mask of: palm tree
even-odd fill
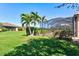
[[[30,24],[32,20],[31,18],[31,14],[21,14],[21,20],[22,26],[27,26],[25,27],[26,29],[26,35],[27,33],[27,28],[29,32],[28,31],[29,34],[27,35],[31,35],[31,31]]]
[[[47,23],[47,20],[44,15],[42,18],[41,16],[41,24],[42,30],[41,28],[41,33],[43,33],[44,23]]]
[[[31,12],[32,18],[32,24],[35,26],[37,26],[35,25],[41,21],[41,18],[38,14],[38,12]],[[34,32],[35,28],[32,33],[34,36],[34,34],[35,30]]]
[[[45,23],[47,19],[46,19],[44,15],[41,19],[41,22],[42,26],[41,24],[42,28],[44,27],[44,23]]]

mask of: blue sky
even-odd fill
[[[55,4],[51,3],[0,3],[0,22],[8,22],[13,23],[19,25],[21,25],[20,20],[20,15],[23,13],[30,13],[32,11],[36,12],[36,10],[39,14],[39,15],[43,16],[47,16],[46,17],[48,20],[52,18],[61,17],[68,17],[73,16],[73,15],[75,11],[74,9],[60,8],[59,9],[54,7],[60,4],[55,3],[57,4],[53,3]]]

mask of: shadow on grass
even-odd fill
[[[62,40],[58,40],[50,38],[52,39],[40,38],[38,39],[30,39],[28,43],[22,45],[15,48],[14,51],[12,51],[7,54],[4,55],[7,56],[52,56],[50,55],[59,56],[65,55],[70,56],[74,56],[72,55],[76,56],[79,55],[79,49],[78,45],[72,43],[68,41]]]

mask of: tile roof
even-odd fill
[[[1,26],[8,26],[13,27],[17,27],[17,25],[10,23],[6,23],[8,22],[4,23],[1,23]]]

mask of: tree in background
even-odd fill
[[[44,26],[44,24],[47,20],[45,16],[41,17],[41,28],[42,26],[41,32],[43,32]]]
[[[44,28],[44,24],[47,20],[45,16],[44,15],[41,19],[42,26],[41,24],[42,28]]]

